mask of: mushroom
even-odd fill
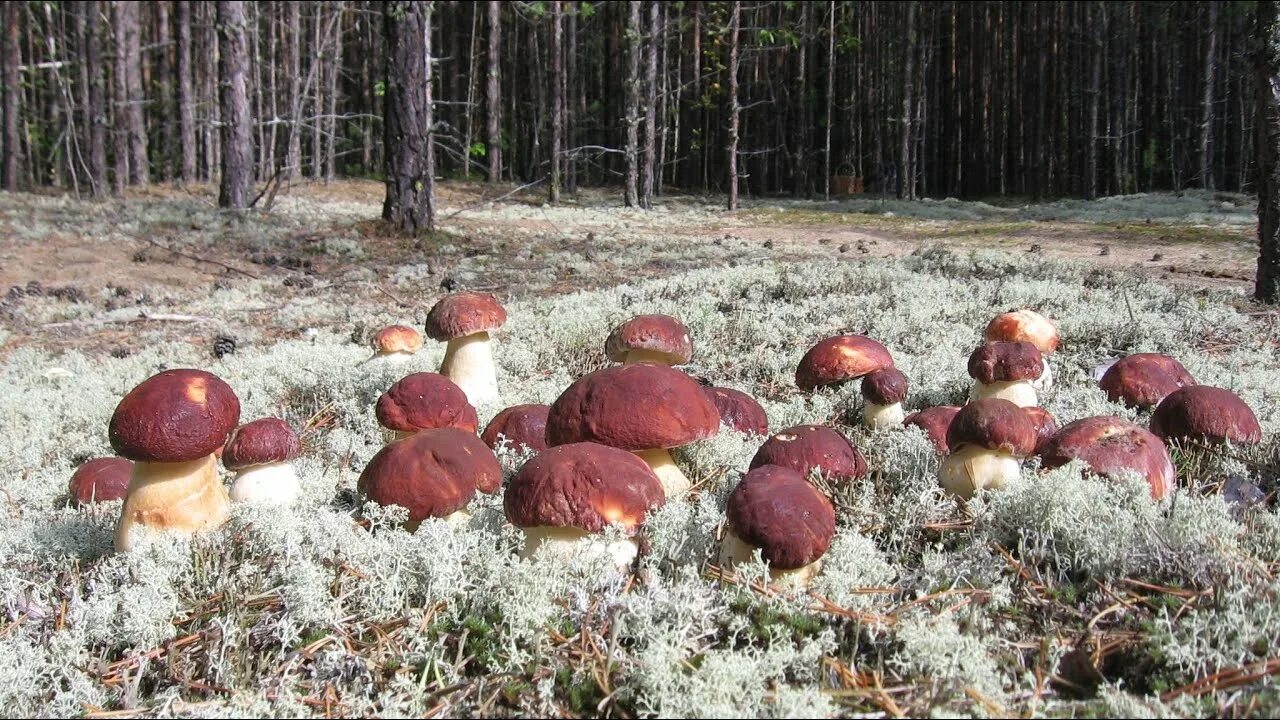
[[[730,495],[727,502],[727,527],[721,546],[719,562],[722,569],[731,570],[741,563],[749,561],[757,550],[769,565],[770,579],[776,582],[806,586],[820,570],[822,557],[829,547],[835,531],[835,512],[831,501],[795,470],[774,465],[764,465],[748,472]]]
[[[1058,348],[1060,340],[1058,333],[1052,322],[1034,310],[1022,309],[1001,314],[991,320],[984,331],[984,342],[1015,342],[1022,341],[1031,342],[1042,354],[1042,372],[1032,383],[1033,387],[1040,392],[1052,387],[1053,378],[1048,359]]]
[[[1034,454],[1040,455],[1049,440],[1058,430],[1056,420],[1053,415],[1043,408],[1036,406],[1023,408],[1037,430],[1037,441]]]
[[[1164,443],[1146,428],[1116,417],[1096,416],[1075,421],[1066,425],[1051,438],[1041,452],[1043,469],[1057,468],[1079,458],[1096,474],[1113,478],[1126,471],[1135,473],[1145,478],[1153,498],[1159,500],[1172,492],[1175,484],[1175,471]]]
[[[422,430],[446,427],[454,427],[474,434],[478,427],[478,416],[476,411],[460,388],[447,378],[440,374],[424,372],[409,375],[392,385],[379,399],[376,406],[376,417],[380,424],[392,434],[391,440],[400,440]]]
[[[405,528],[412,532],[427,518],[444,518],[452,522],[464,521],[469,515],[465,508],[478,490],[492,495],[501,488],[502,470],[495,456],[476,435],[449,426],[422,431],[386,445],[370,461],[358,479],[357,490],[366,498],[380,505],[405,507],[410,513]]]
[[[1099,385],[1111,402],[1120,402],[1130,408],[1153,408],[1171,393],[1183,387],[1195,385],[1195,380],[1179,361],[1169,356],[1156,353],[1138,353],[1120,359],[1108,368],[1099,381]]]
[[[1252,409],[1230,390],[1210,386],[1194,385],[1175,390],[1162,400],[1153,413],[1150,426],[1153,433],[1165,440],[1186,439],[1218,444],[1226,442],[1243,445],[1253,445],[1261,442],[1261,428]]]
[[[446,352],[439,371],[459,386],[474,406],[499,402],[499,394],[489,333],[501,327],[506,322],[506,311],[492,294],[477,292],[458,292],[446,296],[436,303],[429,312],[425,326],[426,334],[434,340],[447,342]]]
[[[569,554],[604,551],[620,566],[627,566],[637,556],[639,548],[635,536],[649,511],[662,505],[666,501],[662,484],[649,467],[632,453],[591,442],[583,442],[552,447],[526,462],[506,487],[504,507],[507,520],[524,531],[526,540],[519,557],[527,559],[540,549]],[[598,537],[609,525],[620,525],[627,539],[605,544]]]
[[[763,408],[749,395],[740,391],[723,387],[706,386],[701,389],[715,405],[720,415],[720,422],[739,432],[764,436],[768,434],[768,418]]]
[[[98,503],[122,499],[126,496],[133,469],[133,463],[127,459],[116,457],[104,457],[89,460],[78,467],[69,481],[68,492],[72,504],[78,508]]]
[[[547,448],[546,435],[546,425],[550,406],[545,404],[523,404],[510,407],[503,410],[491,420],[481,435],[482,441],[496,452],[502,440],[516,451],[528,451],[541,452]]]
[[[862,379],[861,392],[864,399],[863,414],[863,422],[867,428],[875,430],[903,424],[906,414],[902,406],[908,391],[908,381],[904,374],[895,368],[889,367],[868,374]]]
[[[906,417],[903,422],[904,426],[915,426],[921,428],[939,453],[945,454],[949,452],[949,447],[947,443],[947,434],[950,424],[961,408],[954,406],[937,406],[918,411]]]
[[[894,363],[888,350],[879,342],[861,335],[841,335],[825,339],[816,344],[804,355],[796,370],[796,384],[802,390],[808,392],[822,386],[836,384],[859,378],[878,370],[893,367]]]
[[[977,399],[960,409],[948,428],[947,443],[952,452],[940,463],[939,476],[942,486],[950,493],[964,499],[970,498],[980,489],[997,489],[1020,475],[1020,459],[1029,455],[1036,449],[1037,429],[1028,414],[1012,402],[999,398]]]
[[[691,360],[693,348],[688,328],[679,320],[667,315],[654,314],[636,316],[616,327],[606,339],[605,352],[611,361],[627,364],[648,361],[670,366],[687,364]]]
[[[633,452],[646,462],[662,482],[667,498],[682,495],[692,484],[671,458],[670,449],[712,437],[719,431],[720,419],[718,411],[697,382],[682,372],[660,364],[640,363],[606,368],[589,374],[576,381],[552,404],[547,421],[547,443],[552,446],[581,442],[594,442]]]
[[[1043,358],[1038,349],[1029,341],[986,343],[972,353],[968,362],[968,374],[976,380],[971,399],[1000,398],[1008,400],[1021,407],[1038,406],[1036,391],[1031,382],[1039,377],[1043,369]]]
[[[751,460],[749,467],[753,469],[769,465],[775,465],[793,470],[806,477],[815,469],[828,481],[838,485],[866,475],[867,467],[865,459],[858,449],[844,436],[830,428],[816,425],[802,425],[788,428],[774,435],[763,443]]]
[[[372,342],[375,353],[374,357],[393,363],[402,363],[407,361],[422,348],[424,342],[422,336],[416,329],[403,325],[392,325],[379,330],[375,335]]]
[[[228,493],[218,477],[214,453],[239,421],[240,405],[235,393],[224,381],[207,372],[190,368],[165,371],[145,380],[121,399],[109,423],[109,436],[112,447],[119,455],[135,462],[115,537],[115,549],[125,551],[132,547],[131,532],[135,526],[192,534],[220,526],[227,519],[229,508]]]
[[[262,505],[287,505],[297,501],[301,492],[300,482],[291,461],[301,453],[301,444],[297,435],[287,423],[277,418],[263,418],[243,425],[232,431],[225,444],[221,460],[226,469],[236,473],[230,492],[231,501]]]

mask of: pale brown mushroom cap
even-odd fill
[[[841,335],[825,339],[816,344],[803,356],[797,368],[796,379],[797,386],[804,391],[811,391],[818,387],[856,379],[878,370],[893,367],[894,362],[888,350],[879,342],[861,335]]]
[[[429,312],[425,325],[426,334],[433,339],[439,341],[446,341],[482,332],[492,332],[506,323],[506,311],[493,294],[467,291],[450,294],[438,301]]]
[[[1057,350],[1060,340],[1058,332],[1050,320],[1034,310],[1022,309],[1001,314],[992,319],[984,331],[985,342],[1016,342],[1023,341],[1032,343],[1043,354],[1051,354]]]
[[[633,317],[615,328],[606,339],[605,351],[610,360],[617,362],[625,361],[629,353],[641,351],[660,355],[668,365],[684,365],[692,359],[693,344],[687,327],[678,319],[668,315],[651,314]]]
[[[381,329],[375,335],[372,342],[373,348],[381,354],[388,354],[401,352],[412,354],[420,350],[424,343],[423,336],[416,329],[403,325],[393,325]]]

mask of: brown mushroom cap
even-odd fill
[[[768,435],[768,418],[763,408],[750,395],[730,388],[705,386],[702,391],[712,400],[719,412],[721,422],[740,432],[761,435]]]
[[[862,395],[868,402],[878,405],[891,405],[903,402],[908,394],[908,380],[902,372],[892,366],[870,373],[863,378],[861,388]]]
[[[663,354],[670,365],[680,365],[688,363],[692,357],[693,347],[688,328],[677,318],[661,314],[636,316],[614,328],[606,340],[605,351],[611,361],[623,362],[630,351],[645,351]]]
[[[469,403],[465,394],[457,385],[446,377],[437,373],[423,372],[409,375],[397,382],[379,398],[376,408],[376,418],[382,426],[394,431],[408,432],[452,426],[475,434],[478,427],[478,416],[474,407]]]
[[[372,345],[376,351],[386,354],[400,352],[415,353],[422,348],[424,342],[421,334],[416,329],[403,325],[392,325],[379,330],[373,338]]]
[[[468,291],[450,294],[439,300],[431,309],[426,320],[425,329],[427,335],[436,341],[446,341],[482,332],[490,332],[501,327],[506,322],[506,311],[492,294]]]
[[[1098,384],[1112,402],[1121,402],[1131,408],[1145,408],[1157,406],[1167,396],[1179,388],[1195,385],[1195,380],[1179,361],[1169,356],[1156,353],[1139,353],[1120,359],[1105,372]]]
[[[486,427],[481,436],[486,445],[496,450],[501,436],[513,449],[520,450],[526,449],[541,452],[547,449],[546,434],[546,427],[550,406],[545,404],[523,404],[506,408],[497,414]]]
[[[73,505],[80,507],[95,503],[122,499],[126,496],[133,470],[133,463],[127,459],[115,457],[103,457],[89,460],[77,468],[70,480],[68,490]]]
[[[1037,379],[1044,371],[1043,356],[1031,342],[997,342],[984,344],[975,350],[971,355],[968,362],[968,372],[971,377],[984,384],[999,382],[1031,380]]]
[[[454,428],[445,427],[423,431],[387,445],[374,456],[361,474],[357,484],[357,490],[370,500],[384,506],[396,505],[409,509],[409,522],[418,522],[429,517],[445,517],[465,507],[477,490],[488,493],[496,492],[501,486],[502,470],[492,452],[473,434]]]
[[[301,444],[298,436],[286,422],[277,418],[263,418],[243,425],[231,432],[224,447],[222,458],[223,465],[229,470],[236,471],[254,466],[291,461],[301,453]]]
[[[1151,419],[1151,431],[1164,440],[1179,438],[1196,439],[1213,443],[1256,444],[1261,441],[1262,432],[1255,415],[1247,404],[1231,391],[1210,386],[1194,385],[1179,389],[1169,394],[1157,407]]]
[[[947,441],[947,433],[953,419],[960,410],[959,406],[938,406],[924,409],[907,416],[904,420],[904,426],[913,425],[921,428],[938,451],[945,454],[950,451]]]
[[[835,480],[848,480],[866,476],[867,468],[865,459],[858,449],[845,437],[831,428],[815,425],[801,425],[788,428],[774,435],[764,442],[751,461],[749,467],[753,469],[768,465],[775,465],[793,470],[807,476],[811,469],[816,468],[825,476]]]
[[[162,372],[143,381],[121,399],[110,421],[109,436],[112,447],[120,456],[140,462],[188,462],[211,454],[224,443],[227,435],[239,422],[240,407],[239,400],[229,385],[211,373],[193,369],[177,369]]]
[[[1059,336],[1057,330],[1047,318],[1032,309],[1022,309],[1001,314],[991,320],[984,331],[984,340],[989,343],[994,342],[1030,342],[1043,354],[1052,354],[1059,347]]]
[[[948,428],[947,443],[952,452],[964,445],[973,445],[996,451],[1008,453],[1016,457],[1024,457],[1034,453],[1038,439],[1037,427],[1024,409],[1007,400],[996,398],[987,398],[973,401],[961,408]]]
[[[507,519],[517,527],[542,527],[575,528],[594,533],[603,531],[608,525],[618,523],[631,534],[643,523],[647,512],[665,503],[665,493],[657,477],[645,462],[629,452],[591,442],[584,442],[553,447],[537,455],[523,465],[506,488],[504,507]]]
[[[818,387],[859,378],[877,370],[893,367],[894,363],[889,351],[879,342],[861,335],[842,335],[824,339],[812,347],[802,358],[796,372],[796,384],[802,391],[811,391]]]
[[[609,367],[589,374],[576,381],[552,404],[547,421],[547,443],[552,446],[581,442],[594,442],[633,452],[677,447],[714,436],[718,432],[720,420],[716,407],[702,391],[701,386],[686,374],[667,366],[653,363]]]
[[[1159,499],[1172,492],[1175,482],[1175,472],[1165,444],[1146,428],[1116,417],[1096,416],[1075,421],[1066,425],[1053,436],[1041,453],[1043,467],[1047,469],[1059,467],[1077,459],[1083,460],[1096,474],[1113,477],[1126,470],[1133,471],[1147,478],[1153,498]]]
[[[1036,406],[1022,408],[1035,426],[1037,433],[1037,441],[1034,453],[1039,455],[1043,450],[1046,444],[1058,431],[1056,420],[1047,410]]]
[[[775,569],[790,570],[806,566],[818,560],[828,549],[835,532],[835,512],[830,500],[793,469],[771,465],[766,465],[749,471],[731,494],[727,503],[728,524],[733,533],[745,543],[760,548],[762,557]]]

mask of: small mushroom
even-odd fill
[[[1050,320],[1034,310],[1022,309],[1001,314],[991,320],[984,331],[984,342],[1031,342],[1042,353],[1043,371],[1031,384],[1038,392],[1047,390],[1052,386],[1053,375],[1047,358],[1058,349],[1060,338],[1057,330]]]
[[[1037,430],[1037,441],[1034,453],[1039,455],[1045,447],[1050,438],[1059,430],[1056,421],[1053,415],[1041,407],[1035,406],[1023,408]]]
[[[688,328],[676,318],[660,314],[636,316],[616,327],[606,339],[605,352],[611,361],[629,364],[647,361],[671,366],[687,364],[692,359],[693,347]]]
[[[1137,353],[1120,359],[1110,366],[1100,379],[1099,385],[1111,402],[1120,402],[1131,408],[1153,408],[1171,393],[1183,387],[1195,385],[1195,380],[1182,364],[1173,357],[1156,353]]]
[[[546,434],[546,427],[550,406],[545,404],[523,404],[507,408],[498,413],[490,422],[481,435],[482,440],[492,449],[496,451],[504,439],[506,445],[517,451],[528,451],[541,452],[547,449]]]
[[[425,326],[426,334],[434,340],[447,342],[446,352],[439,371],[460,387],[472,405],[494,404],[500,401],[490,334],[506,323],[506,311],[492,294],[477,292],[458,292],[446,296],[436,303],[429,312]]]
[[[297,435],[287,423],[277,418],[263,418],[246,424],[232,431],[224,447],[221,459],[224,467],[236,474],[230,492],[231,501],[259,505],[289,505],[297,500],[301,493],[300,482],[291,461],[301,453],[301,444]]]
[[[1032,382],[1041,376],[1044,367],[1043,358],[1039,350],[1029,341],[995,342],[982,345],[971,354],[968,363],[968,374],[976,380],[971,399],[998,398],[1008,400],[1021,407],[1038,406],[1037,394]]]
[[[425,372],[411,374],[392,385],[377,401],[375,416],[381,425],[392,434],[391,440],[400,440],[422,430],[446,427],[454,427],[474,434],[478,427],[478,414],[460,388],[443,375]]]
[[[953,419],[960,410],[958,406],[937,406],[918,411],[906,417],[903,422],[904,426],[915,426],[921,428],[939,453],[945,454],[949,452],[949,447],[947,443],[947,433]]]
[[[1114,477],[1126,471],[1133,472],[1145,478],[1149,485],[1152,497],[1158,500],[1172,492],[1176,481],[1174,468],[1164,443],[1146,428],[1116,417],[1096,416],[1075,421],[1066,425],[1051,438],[1040,453],[1043,467],[1049,469],[1059,467],[1077,459],[1084,461],[1093,472],[1103,476]]]
[[[426,518],[444,518],[453,522],[463,521],[469,517],[466,507],[477,491],[493,494],[501,488],[502,470],[495,456],[475,434],[451,427],[442,427],[423,431],[386,445],[372,458],[359,477],[356,488],[364,497],[380,505],[405,507],[410,513],[405,528],[412,533]]]
[[[873,430],[902,425],[906,414],[902,406],[908,392],[908,381],[905,375],[894,367],[889,367],[870,373],[863,378],[860,390],[864,399],[863,414],[864,426]]]
[[[841,383],[860,378],[875,371],[893,367],[894,363],[888,350],[879,342],[861,335],[841,335],[824,339],[812,347],[801,359],[796,372],[796,384],[803,391],[809,392],[819,387]]]
[[[1230,390],[1210,386],[1196,385],[1175,390],[1162,400],[1153,413],[1150,426],[1153,433],[1165,440],[1188,439],[1217,444],[1227,442],[1240,445],[1254,445],[1261,442],[1262,432],[1255,414],[1246,403]]]
[[[133,463],[127,459],[116,457],[104,457],[89,460],[78,467],[69,481],[68,493],[73,506],[80,507],[122,499],[126,496],[133,469]]]
[[[788,428],[774,435],[763,443],[751,460],[749,467],[753,469],[769,465],[775,465],[793,470],[806,477],[815,469],[829,482],[837,485],[865,476],[867,472],[867,464],[862,454],[845,436],[828,427],[816,425],[802,425]]]
[[[1020,476],[1020,459],[1033,453],[1038,440],[1036,427],[1026,412],[1012,402],[999,398],[977,399],[960,409],[948,428],[947,443],[951,451],[939,466],[939,479],[944,489],[963,499],[971,498],[979,489],[997,489]]]
[[[722,542],[719,563],[723,569],[730,570],[752,558],[757,550],[769,566],[771,580],[779,583],[806,586],[820,570],[822,557],[828,549],[835,532],[835,512],[831,501],[795,470],[774,465],[765,465],[749,471],[730,495],[727,504],[727,528]]]
[[[424,343],[422,335],[414,328],[403,325],[392,325],[379,330],[374,337],[372,343],[376,358],[391,363],[402,363],[406,362],[421,349]]]
[[[764,436],[768,434],[768,419],[764,410],[757,401],[747,394],[730,388],[707,386],[702,388],[704,393],[708,396],[718,409],[722,423],[739,432]]]

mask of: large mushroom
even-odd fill
[[[965,499],[972,497],[979,489],[997,489],[1020,475],[1020,459],[1034,453],[1038,439],[1036,426],[1026,412],[1012,402],[999,398],[986,398],[971,402],[958,412],[948,428],[947,443],[951,451],[939,466],[939,478],[943,487],[952,494]]]
[[[861,335],[841,335],[824,339],[812,347],[801,359],[796,372],[796,383],[800,390],[808,392],[822,386],[837,384],[860,378],[878,370],[893,367],[894,363],[889,351],[879,342]]]
[[[815,425],[801,425],[785,429],[766,440],[753,457],[749,465],[751,469],[774,465],[791,469],[806,477],[815,469],[829,482],[838,485],[865,476],[867,472],[866,460],[857,448],[844,436],[829,427]]]
[[[975,381],[971,399],[998,398],[1008,400],[1021,407],[1031,407],[1039,404],[1033,383],[1043,372],[1043,358],[1039,350],[1029,341],[986,343],[972,353],[968,362],[968,373]]]
[[[707,397],[698,383],[682,372],[660,364],[640,363],[606,368],[589,374],[576,381],[552,404],[547,421],[547,443],[552,446],[583,442],[595,442],[635,453],[648,464],[662,482],[667,498],[682,495],[692,485],[671,457],[669,450],[714,436],[719,432],[720,418],[715,405]]]
[[[1049,469],[1059,467],[1077,459],[1084,461],[1094,473],[1113,478],[1127,471],[1143,476],[1149,485],[1152,497],[1158,500],[1172,492],[1175,484],[1175,471],[1164,443],[1147,429],[1122,419],[1108,416],[1094,416],[1075,421],[1066,425],[1051,438],[1040,453],[1043,467]]]
[[[831,501],[795,470],[773,465],[766,465],[749,471],[731,494],[727,503],[727,528],[722,542],[719,563],[723,569],[730,570],[753,557],[757,550],[769,564],[771,580],[781,583],[807,585],[821,568],[821,558],[829,547],[835,531],[835,512]]]
[[[381,426],[390,432],[393,440],[400,440],[422,430],[451,427],[474,433],[478,430],[478,414],[461,389],[445,376],[435,373],[424,372],[409,375],[396,382],[378,399],[375,414]]]
[[[617,326],[606,339],[605,352],[611,361],[632,364],[639,362],[654,362],[670,366],[687,364],[692,359],[693,347],[688,328],[675,317],[659,314],[637,316]]]
[[[500,444],[505,444],[515,450],[541,452],[547,448],[546,435],[546,427],[550,406],[545,404],[523,404],[507,408],[498,413],[489,423],[481,435],[482,440],[492,449],[497,450]]]
[[[192,534],[220,526],[228,517],[229,501],[226,489],[218,477],[214,453],[239,421],[240,404],[233,390],[220,378],[201,370],[179,369],[162,372],[145,380],[123,397],[110,420],[109,435],[112,447],[120,456],[134,461],[133,471],[115,537],[115,549],[123,551],[131,549],[134,526]]]
[[[459,386],[472,404],[476,406],[500,402],[490,334],[506,323],[506,311],[492,294],[477,292],[458,292],[446,296],[437,302],[429,312],[425,326],[426,334],[434,340],[447,342],[446,352],[439,371]]]
[[[1050,320],[1034,310],[1022,309],[1001,314],[992,319],[984,330],[984,339],[986,343],[999,342],[1016,342],[1025,341],[1034,344],[1042,355],[1043,368],[1041,374],[1031,383],[1038,392],[1048,390],[1052,385],[1053,377],[1047,357],[1057,351],[1060,341],[1058,331]]]
[[[1120,402],[1131,408],[1151,408],[1157,406],[1167,396],[1180,388],[1195,385],[1195,380],[1182,364],[1173,357],[1157,353],[1138,353],[1122,358],[1109,367],[1098,383],[1111,402]]]
[[[291,461],[301,453],[301,443],[299,437],[285,421],[277,418],[263,418],[243,425],[232,431],[224,447],[221,460],[225,467],[236,474],[230,492],[231,501],[260,505],[288,505],[296,501],[301,495],[301,484]]]
[[[116,457],[102,457],[88,460],[77,468],[69,481],[68,494],[73,505],[79,507],[122,499],[126,496],[133,469],[133,463],[127,459]]]
[[[764,410],[756,400],[749,395],[740,391],[723,387],[706,386],[702,389],[715,405],[720,415],[721,422],[739,432],[764,436],[768,434],[768,419]]]
[[[915,426],[921,429],[940,454],[945,454],[949,452],[949,447],[947,443],[947,433],[951,423],[960,410],[959,406],[935,406],[918,411],[906,417],[903,422],[904,426]]]
[[[629,565],[639,552],[635,537],[649,511],[662,505],[665,500],[662,484],[649,467],[632,453],[591,442],[583,442],[552,447],[526,462],[506,487],[504,507],[507,519],[525,532],[526,541],[520,557],[528,558],[541,548],[568,553],[598,550],[606,552],[621,566]],[[620,526],[627,538],[614,543],[602,544],[598,536],[610,525]]]
[[[1227,442],[1239,445],[1254,445],[1261,441],[1262,431],[1254,413],[1246,403],[1230,390],[1210,386],[1196,385],[1181,388],[1169,394],[1156,408],[1152,416],[1150,426],[1153,433],[1165,440],[1186,439],[1216,444]]]
[[[381,329],[374,336],[372,343],[376,358],[391,363],[402,363],[406,362],[421,349],[424,343],[422,335],[416,329],[403,325],[393,325]]]
[[[902,425],[906,415],[902,405],[908,393],[908,382],[906,376],[896,368],[890,367],[878,370],[868,374],[863,378],[860,390],[864,399],[863,412],[863,422],[866,427],[873,430]]]
[[[501,488],[502,470],[492,451],[474,434],[450,426],[422,431],[387,445],[374,455],[359,477],[357,488],[366,498],[380,505],[405,507],[410,513],[405,528],[412,532],[427,518],[444,518],[451,521],[465,520],[469,515],[465,508],[477,491],[493,494]]]

